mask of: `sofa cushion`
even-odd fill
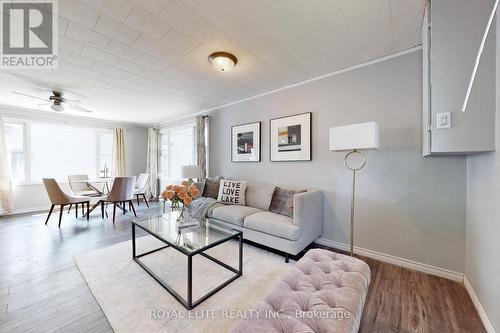
[[[301,228],[293,223],[293,221],[290,217],[270,212],[259,212],[245,217],[243,225],[246,228],[258,231],[279,237],[294,241],[299,239],[301,232]]]
[[[293,207],[295,194],[299,193],[306,192],[305,190],[299,190],[287,189],[276,187],[272,196],[272,200],[269,209],[271,212],[287,216],[293,219],[293,213],[294,209]]]
[[[213,218],[237,225],[242,226],[244,218],[250,215],[257,213],[262,212],[262,210],[255,208],[246,206],[236,205],[224,205],[222,206],[218,206],[213,209],[211,214]]]
[[[234,205],[245,205],[245,198],[247,183],[247,181],[225,180],[220,180],[220,187],[218,195],[217,201],[221,202],[225,204]]]
[[[203,196],[206,197],[210,198],[217,199],[219,191],[221,177],[216,177],[212,179],[206,178],[204,187]]]
[[[204,191],[205,186],[205,182],[204,181],[202,182],[194,182],[193,184],[198,190],[201,195]]]
[[[258,208],[264,210],[269,210],[270,205],[272,197],[274,192],[275,186],[271,184],[265,184],[253,183],[249,182],[247,185],[246,196],[246,205],[252,207]]]
[[[210,206],[207,210],[207,217],[213,217],[213,210],[218,207],[224,206],[224,204],[217,202],[214,203],[214,204]]]

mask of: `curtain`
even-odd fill
[[[208,147],[206,137],[208,133],[208,116],[196,116],[196,146],[197,160],[197,164],[202,170],[203,179],[207,178],[208,170],[208,165],[207,161],[208,151]]]
[[[210,118],[209,116],[205,116],[205,134],[206,160],[206,177],[210,176]]]
[[[13,210],[13,196],[12,189],[9,172],[7,153],[4,130],[5,131],[3,119],[2,114],[0,114],[0,215],[5,214]]]
[[[125,133],[126,129],[120,128],[115,128],[113,132],[113,151],[112,172],[112,176],[114,177],[127,176],[126,160],[125,151]]]
[[[147,162],[146,173],[150,174],[149,175],[148,187],[146,191],[146,195],[151,199],[158,199],[158,189],[157,185],[158,173],[158,131],[154,128],[150,128],[148,131],[148,141]]]

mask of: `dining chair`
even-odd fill
[[[149,205],[145,194],[146,192],[149,178],[149,174],[145,173],[141,173],[137,178],[134,194],[136,197],[138,207],[140,204],[140,196],[142,196],[148,208],[149,208]]]
[[[87,183],[88,183],[89,179],[88,175],[69,175],[68,178],[69,184],[73,195],[80,196],[85,196],[94,197],[99,196],[103,194],[89,187]],[[71,203],[68,209],[69,214],[71,210],[72,206]],[[82,215],[83,213],[83,206],[82,208]]]
[[[69,205],[75,204],[76,206],[75,214],[78,218],[78,204],[86,204],[87,210],[87,221],[89,218],[88,212],[90,203],[90,198],[83,196],[72,196],[67,194],[62,190],[54,178],[43,178],[42,180],[51,202],[51,207],[48,214],[45,224],[47,224],[54,208],[56,205],[60,205],[59,223],[58,226],[60,228],[64,206]]]
[[[135,217],[137,217],[137,215],[132,201],[134,197],[135,185],[136,181],[136,177],[115,177],[112,187],[108,195],[105,196],[100,199],[101,211],[102,219],[104,216],[105,204],[109,203],[113,203],[113,224],[115,221],[116,211],[117,205],[121,205],[120,209],[121,208],[125,214],[126,211],[125,204],[128,203],[133,212]]]
[[[89,177],[86,175],[69,175],[68,178],[69,184],[73,195],[88,196],[97,196],[102,194],[88,187],[87,182],[89,181]]]

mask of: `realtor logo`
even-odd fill
[[[2,32],[1,36],[2,42],[2,55],[1,68],[26,68],[30,69],[41,68],[57,68],[57,43],[58,39],[57,28],[58,19],[57,10],[57,4],[54,0],[40,1],[35,0],[28,2],[18,2],[10,0],[2,0]]]

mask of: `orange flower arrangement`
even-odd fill
[[[193,184],[187,181],[183,181],[180,185],[167,185],[166,190],[162,193],[162,197],[166,200],[170,200],[173,208],[179,208],[181,202],[185,207],[189,207],[193,200],[197,198],[200,194],[198,188]]]

